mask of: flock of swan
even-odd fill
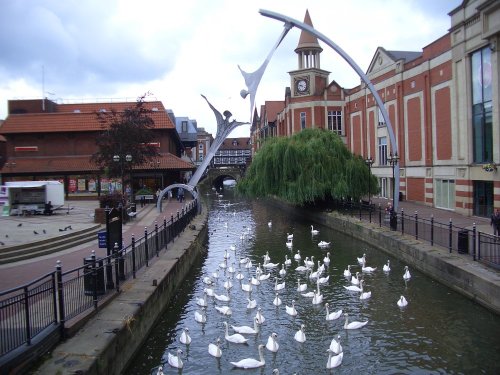
[[[329,283],[330,252],[327,252],[323,259],[315,261],[314,255],[303,259],[299,250],[293,254],[293,234],[287,233],[282,259],[273,261],[267,252],[262,257],[262,262],[248,256],[239,256],[237,247],[233,244],[225,251],[216,271],[205,275],[201,279],[204,284],[203,294],[195,299],[198,308],[194,313],[194,321],[203,325],[207,322],[207,316],[212,317],[212,311],[219,313],[224,327],[217,338],[208,344],[208,355],[220,359],[224,354],[222,345],[224,340],[228,343],[249,346],[249,337],[259,337],[266,320],[261,305],[271,303],[294,321],[301,313],[296,300],[302,305],[309,300],[312,305],[324,306],[326,321],[335,321],[344,316],[343,330],[361,329],[368,324],[368,320],[351,320],[349,314],[341,309],[333,309],[322,293],[321,287]],[[357,259],[357,265],[348,265],[343,274],[347,284],[343,287],[349,293],[359,294],[359,301],[371,299],[371,291],[365,290],[363,275],[379,272],[377,267],[368,266],[366,254]],[[277,353],[280,349],[280,339],[277,333],[272,331],[267,338],[266,343],[258,343],[257,348],[258,357],[251,356],[256,351],[249,351],[249,356],[244,358],[230,358],[229,362],[234,368],[249,369],[262,367],[266,365],[265,352]],[[325,350],[325,367],[330,370],[342,364],[344,354],[339,335],[331,339],[330,344]],[[248,312],[254,311],[251,325],[237,325],[229,322],[233,314],[233,308],[245,306]],[[183,350],[179,348],[175,353],[168,352],[166,360],[169,366],[180,369],[184,368]],[[307,342],[307,326],[302,322],[290,338],[303,345]],[[256,301],[252,293],[261,290],[264,283],[274,292],[265,300]],[[188,347],[192,341],[188,328],[184,326],[178,340],[181,344]],[[285,302],[280,296],[286,288],[292,288],[297,297]],[[296,282],[291,285],[284,280],[286,274],[292,272],[296,273]],[[409,304],[402,294],[394,304],[403,309]],[[402,276],[405,283],[412,277],[407,265]],[[243,240],[252,235],[247,227],[239,237]],[[238,295],[238,301],[234,292],[238,287],[246,298],[243,302]],[[382,266],[382,272],[391,273],[390,261]],[[321,241],[318,246],[327,250],[330,246],[331,242]],[[311,226],[311,236],[317,236],[320,231]],[[158,368],[157,374],[162,375],[165,363]],[[272,230],[272,221],[268,221],[268,228]],[[279,374],[279,369],[274,369],[273,374]],[[287,256],[291,249],[293,257]],[[222,226],[227,230],[227,222]],[[309,291],[310,284],[315,286]],[[354,266],[360,271],[353,271]]]

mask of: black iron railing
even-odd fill
[[[118,292],[122,283],[128,279],[135,278],[138,270],[149,265],[149,261],[154,257],[159,256],[160,251],[167,248],[167,244],[173,241],[185,228],[198,213],[197,201],[193,200],[169,219],[164,219],[162,224],[155,223],[154,229],[149,233],[145,227],[144,236],[137,239],[133,237],[129,245],[121,249],[116,247],[109,257],[97,258],[94,250],[89,257],[84,259],[83,266],[63,272],[61,262],[57,263],[56,270],[24,285],[0,293],[0,369],[7,368],[29,348],[33,346],[34,338],[48,331],[60,331],[60,339],[64,338],[65,328],[70,320],[78,320],[86,312],[98,309],[101,301],[105,298],[109,298]]]

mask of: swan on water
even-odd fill
[[[211,285],[213,284],[213,280],[208,276],[206,276],[203,278],[203,282],[207,285]]]
[[[168,364],[173,367],[176,368],[183,368],[183,363],[180,357],[181,354],[183,353],[181,349],[178,349],[177,352],[177,356],[175,356],[169,352],[168,355]]]
[[[352,276],[351,280],[351,284],[354,285],[359,285],[359,272],[355,272],[357,273],[353,276]]]
[[[253,285],[257,286],[261,284],[259,279],[254,277],[252,277],[250,283]]]
[[[360,283],[361,292],[360,296],[360,300],[365,300],[371,298],[371,291],[367,292],[366,293],[363,289],[363,284],[364,280],[361,280]]]
[[[361,292],[362,290],[359,286],[355,285],[352,285],[348,286],[343,286],[346,290],[358,292]]]
[[[373,267],[366,266],[366,264],[367,263],[363,262],[362,267],[362,271],[365,272],[373,272],[376,270],[376,266],[375,268]]]
[[[311,225],[311,233],[312,235],[316,235],[319,234],[319,230],[314,229],[313,225]]]
[[[272,268],[278,267],[279,265],[279,263],[275,263],[269,262],[264,264],[263,263],[263,267],[267,269]]]
[[[327,252],[327,253],[323,260],[323,262],[327,267],[330,263],[330,252]]]
[[[334,355],[333,356],[333,352],[329,349],[327,349],[327,350],[329,354],[328,360],[326,366],[327,369],[332,369],[337,367],[342,363],[343,357],[343,352],[338,353],[340,354]]]
[[[290,306],[286,305],[286,313],[291,316],[296,316],[298,314],[296,309],[295,306],[295,300],[292,300],[292,305]]]
[[[201,312],[197,311],[196,310],[194,314],[195,316],[195,320],[200,323],[206,323],[206,315],[204,309]]]
[[[341,344],[340,345],[340,340],[341,336],[339,335],[337,336],[338,340],[338,342],[334,337],[331,341],[329,349],[336,355],[340,354],[343,350]]]
[[[298,286],[297,287],[297,292],[302,292],[306,290],[307,290],[307,283],[300,284],[300,279],[297,279]]]
[[[297,250],[297,252],[294,256],[294,258],[296,261],[300,261],[301,259],[300,250]]]
[[[208,346],[208,350],[209,354],[217,358],[219,358],[222,356],[222,352],[220,348],[220,338],[217,338],[216,343],[210,343]]]
[[[405,297],[403,296],[402,295],[398,301],[397,300],[397,305],[400,307],[404,307],[408,305],[408,303]]]
[[[350,271],[351,265],[347,265],[347,269],[345,270],[344,271],[344,276],[349,278],[351,277],[351,273]]]
[[[275,281],[275,285],[274,290],[276,291],[281,290],[285,288],[285,281],[281,282],[283,283],[278,283],[278,279],[276,277]]]
[[[252,291],[252,288],[251,279],[249,279],[249,283],[247,284],[243,284],[242,282],[241,287],[241,288],[243,291],[250,292]]]
[[[364,253],[362,257],[357,257],[357,260],[360,265],[361,265],[366,262],[366,254]]]
[[[285,265],[283,262],[282,267],[279,272],[279,274],[282,278],[283,277],[286,275]]]
[[[206,297],[207,297],[206,288],[204,292],[202,298],[197,298],[196,302],[198,306],[205,307],[209,306],[208,305]]]
[[[255,318],[258,324],[263,324],[265,322],[265,318],[262,314],[261,309],[259,306],[256,314],[255,317]]]
[[[291,234],[287,233],[287,240],[293,240],[293,234]]]
[[[268,221],[268,227],[271,228],[272,226],[272,221],[270,221],[272,220]]]
[[[228,316],[232,314],[232,311],[230,307],[228,306],[215,306],[215,309],[220,312],[220,313],[224,315],[228,315]]]
[[[246,369],[255,368],[261,367],[265,365],[265,361],[263,351],[264,345],[260,344],[258,347],[259,356],[259,360],[258,360],[251,358],[246,358],[241,360],[237,362],[230,362],[233,366]]]
[[[251,260],[248,260],[245,264],[245,266],[244,267],[248,269],[252,268],[253,265],[252,264]]]
[[[287,265],[291,265],[291,259],[289,259],[287,254],[285,254],[285,259],[284,264]]]
[[[277,335],[274,331],[268,338],[268,340],[266,344],[266,348],[270,351],[273,352],[277,352],[279,348],[279,345],[277,341]]]
[[[233,261],[230,267],[229,267],[227,271],[230,273],[235,273],[236,271],[234,267],[234,263]]]
[[[258,281],[263,281],[269,279],[271,275],[272,274],[269,273],[265,274],[259,275],[258,279],[260,280]]]
[[[405,266],[405,271],[403,277],[404,280],[406,281],[410,279],[411,277],[411,276],[408,266]]]
[[[309,270],[309,268],[305,266],[299,266],[294,269],[299,272],[304,272]]]
[[[237,333],[230,335],[229,336],[228,328],[228,324],[225,320],[223,323],[225,326],[225,339],[230,342],[240,344],[247,344],[248,339],[247,339],[242,335],[238,333]]]
[[[314,262],[314,256],[311,256],[311,258],[307,257],[306,258],[304,261],[305,266],[309,268],[310,268],[314,267],[315,263]]]
[[[225,302],[229,302],[231,298],[229,296],[227,293],[227,289],[226,291],[226,295],[219,295],[215,293],[214,294],[214,298],[218,300],[218,301]]]
[[[248,308],[246,309],[252,309],[257,307],[257,301],[255,299],[247,298],[248,303],[246,307]]]
[[[164,375],[163,368],[163,367],[164,366],[160,365],[157,370],[156,375]]]
[[[363,322],[357,321],[349,322],[348,319],[348,315],[349,314],[345,313],[345,319],[344,328],[347,329],[357,329],[361,328],[367,324],[368,322],[369,321],[365,321]]]
[[[249,262],[247,261],[251,260],[247,257],[243,258],[241,258],[239,262],[241,264],[245,264]]]
[[[286,245],[288,248],[292,248],[293,246],[293,240],[288,240],[286,243]]]
[[[384,264],[383,269],[384,272],[390,272],[391,268],[390,267],[390,259],[389,261],[388,259],[386,264]]]
[[[331,242],[321,241],[318,244],[318,246],[322,248],[327,247],[329,246]]]
[[[273,304],[276,306],[280,306],[282,303],[281,299],[279,297],[278,293],[276,293],[276,296],[274,300],[273,299]]]
[[[323,295],[319,294],[315,292],[314,293],[314,297],[313,295],[312,303],[313,305],[317,304],[321,304],[323,300]]]
[[[266,251],[266,254],[262,256],[264,261],[264,264],[270,261],[270,257],[268,251]]]
[[[233,286],[232,281],[231,283],[230,279],[229,279],[225,281],[223,285],[223,287],[227,290],[231,289]]]
[[[329,275],[325,277],[320,277],[318,280],[318,281],[320,284],[324,284],[328,283],[329,279]]]
[[[240,280],[244,279],[244,275],[240,272],[234,277],[238,280]]]
[[[254,320],[254,326],[253,328],[249,326],[237,326],[231,325],[231,327],[236,333],[245,334],[257,334],[259,331],[259,327],[258,322],[256,317],[252,320]]]
[[[192,340],[189,334],[189,330],[186,326],[184,329],[183,327],[183,331],[180,337],[179,341],[183,344],[188,345],[190,344]]]
[[[302,296],[308,298],[313,298],[315,296],[315,292],[313,291],[312,291],[305,293],[301,293]]]
[[[304,332],[305,326],[304,324],[301,324],[301,326],[299,330],[295,333],[294,338],[296,341],[302,343],[306,341],[306,337]]]
[[[342,314],[342,310],[339,310],[335,312],[330,313],[329,310],[329,304],[327,303],[325,303],[326,315],[326,320],[329,321],[338,319],[341,315]]]

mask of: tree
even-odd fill
[[[101,170],[106,170],[108,175],[111,177],[123,176],[124,170],[124,163],[126,163],[126,167],[130,170],[135,166],[144,164],[159,155],[158,150],[153,143],[155,136],[152,130],[154,126],[154,120],[150,117],[151,111],[144,106],[146,94],[138,98],[136,105],[121,112],[114,110],[107,112],[96,112],[96,116],[103,130],[96,140],[98,151],[92,155],[91,160],[99,166]],[[120,162],[113,161],[116,154],[120,157]],[[131,161],[125,161],[126,155],[131,155]]]
[[[277,196],[293,204],[302,205],[315,203],[331,199],[347,198],[351,197],[357,200],[368,193],[368,181],[370,177],[371,192],[376,192],[378,188],[377,180],[369,171],[362,157],[354,155],[347,149],[339,136],[331,132],[321,129],[305,129],[291,137],[276,137],[265,141],[262,147],[255,156],[243,180],[238,183],[236,191],[251,197]]]

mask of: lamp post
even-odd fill
[[[371,205],[371,166],[373,165],[374,161],[370,155],[369,157],[365,159],[365,163],[368,167],[369,171],[368,182],[368,204]]]
[[[392,203],[393,210],[395,210],[396,204],[395,183],[395,168],[398,163],[399,159],[397,152],[396,151],[394,155],[393,156],[392,151],[387,159],[392,168],[392,190],[393,198],[392,196],[393,205]],[[396,230],[397,223],[396,216],[396,212],[393,212],[393,214],[391,214],[390,223],[392,230]]]

